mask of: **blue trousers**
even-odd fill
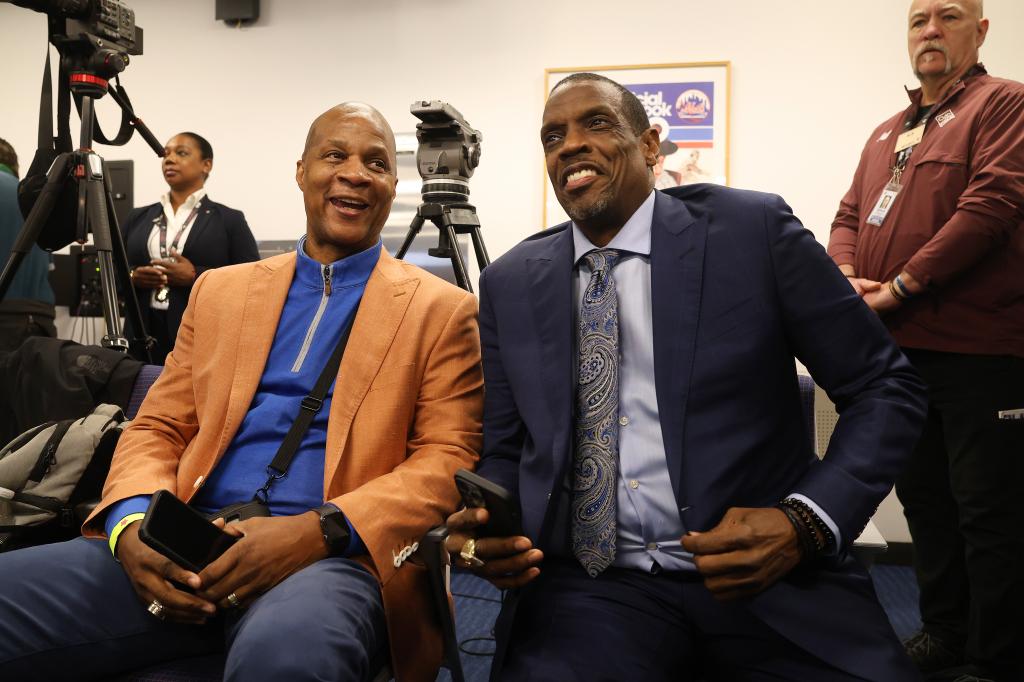
[[[202,626],[174,624],[154,618],[140,601],[121,566],[112,557],[105,541],[80,538],[68,542],[23,549],[0,555],[0,679],[28,682],[103,678],[169,660],[227,650],[225,680],[371,680],[387,657],[387,639],[383,605],[378,582],[361,565],[344,558],[324,559],[290,576],[242,611],[230,611]]]

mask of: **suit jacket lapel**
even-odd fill
[[[232,377],[232,385],[217,459],[221,456],[244,419],[261,379],[295,270],[296,255],[291,253],[262,261],[254,268],[246,296],[242,322],[238,334],[235,357],[237,365]],[[241,342],[246,339],[245,352],[241,352]]]
[[[191,245],[193,249],[199,243],[202,234],[207,228],[211,222],[212,218],[212,205],[208,197],[203,197],[200,203],[199,209],[193,225],[190,229],[184,244],[179,245],[178,249],[180,253],[185,254],[185,250]]]
[[[407,277],[401,267],[386,251],[382,250],[380,258],[368,281],[356,315],[351,334],[339,371],[331,404],[328,426],[325,466],[325,484],[333,479],[340,463],[354,417],[372,382],[382,366],[419,283]]]
[[[553,241],[548,251],[540,256],[527,259],[528,291],[532,309],[532,317],[541,348],[541,364],[539,376],[552,419],[551,444],[554,472],[562,472],[572,439],[573,411],[573,396],[575,384],[575,363],[573,357],[573,323],[575,318],[572,294],[573,243],[571,228],[566,227]]]
[[[700,306],[706,229],[706,217],[696,220],[681,201],[657,191],[652,226],[651,251],[651,277],[656,395],[669,472],[676,498],[682,506],[690,502],[680,499],[686,406],[693,363]]]

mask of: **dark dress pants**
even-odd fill
[[[1024,428],[1024,420],[997,420],[997,411],[1024,407],[1024,358],[955,354],[903,349],[929,387],[929,411],[925,430],[910,462],[896,485],[912,537],[924,629],[954,646],[963,646],[968,659],[1012,679],[1024,680]]]
[[[147,333],[156,341],[150,351],[153,364],[164,365],[167,356],[173,348],[176,338],[172,337],[168,324],[168,311],[153,308],[149,306],[149,296],[148,291],[146,297],[139,300],[144,323]]]
[[[105,540],[80,539],[0,554],[0,679],[24,681],[100,680],[163,661],[227,650],[225,679],[242,681],[277,680],[369,680],[377,673],[388,651],[382,601],[377,581],[361,565],[344,558],[324,559],[290,576],[242,611],[231,611],[203,626],[179,625],[158,620],[140,603],[123,569],[112,557]]]
[[[612,567],[593,580],[573,561],[546,558],[536,585],[525,592],[518,603],[508,642],[499,642],[499,649],[504,648],[504,664],[492,673],[492,681],[609,682],[761,682],[786,680],[796,682],[906,681],[919,679],[907,659],[904,669],[890,671],[886,677],[859,677],[839,669],[793,644],[752,614],[741,601],[717,602],[696,574],[661,573],[656,575]],[[865,638],[877,637],[878,646],[899,650],[899,643],[890,629],[886,632],[863,632]]]

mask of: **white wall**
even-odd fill
[[[209,189],[215,199],[244,211],[258,239],[290,239],[305,230],[302,203],[292,177],[309,121],[323,110],[345,99],[365,100],[379,107],[397,131],[412,130],[416,121],[407,111],[412,100],[439,98],[453,103],[484,136],[483,163],[472,180],[472,193],[493,258],[541,226],[543,167],[537,131],[544,102],[544,68],[728,60],[732,62],[731,184],[781,194],[823,242],[839,199],[846,190],[863,142],[876,124],[906,105],[903,83],[913,84],[905,48],[906,0],[793,0],[767,3],[762,0],[676,1],[648,5],[609,0],[380,0],[368,1],[263,0],[258,24],[237,30],[214,20],[214,0],[128,0],[145,32],[145,54],[134,61],[122,78],[138,111],[162,141],[181,130],[192,129],[212,140],[216,158]],[[0,134],[18,148],[27,167],[34,145],[45,28],[43,15],[0,3],[0,42],[4,47]],[[982,57],[992,73],[1024,81],[1024,52],[1019,41],[1024,22],[1024,1],[986,0],[986,11],[993,24]],[[125,148],[99,148],[105,158],[136,160],[136,203],[151,202],[165,189],[155,156],[136,138]],[[112,133],[118,112],[109,99],[100,102],[101,123]],[[890,539],[904,539],[898,512],[879,523]]]
[[[292,176],[309,121],[319,112],[344,99],[363,99],[379,107],[397,131],[412,129],[416,121],[407,111],[414,98],[441,98],[452,102],[484,135],[484,155],[471,187],[492,256],[500,254],[541,225],[542,158],[537,133],[544,97],[544,67],[731,60],[733,69],[731,184],[780,193],[822,241],[867,135],[876,124],[906,103],[901,84],[912,81],[905,49],[905,0],[866,0],[842,3],[823,0],[693,2],[684,0],[647,6],[618,1],[378,0],[370,2],[263,0],[258,24],[237,30],[214,20],[214,0],[128,0],[145,32],[145,54],[136,58],[122,78],[140,114],[162,141],[182,129],[194,129],[212,140],[217,157],[209,191],[216,199],[245,211],[258,239],[288,238],[304,230],[302,204]],[[0,135],[13,143],[27,162],[33,152],[45,29],[44,15],[0,3],[0,40],[4,46],[3,95]],[[988,0],[985,7],[993,25],[983,56],[993,73],[1024,80],[1024,53],[1018,41],[1024,22],[1024,1]],[[136,161],[136,201],[151,202],[164,188],[156,158],[138,138],[125,148],[100,148],[107,159],[132,158]],[[101,122],[114,129],[116,109],[108,98],[100,102]]]

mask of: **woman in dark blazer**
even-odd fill
[[[207,269],[259,259],[256,242],[242,212],[212,201],[206,196],[205,183],[212,168],[213,152],[210,143],[195,133],[183,132],[170,139],[166,145],[161,169],[170,190],[157,203],[133,210],[128,217],[124,231],[127,256],[147,333],[157,341],[151,350],[154,363],[161,364],[172,347],[194,280]]]

